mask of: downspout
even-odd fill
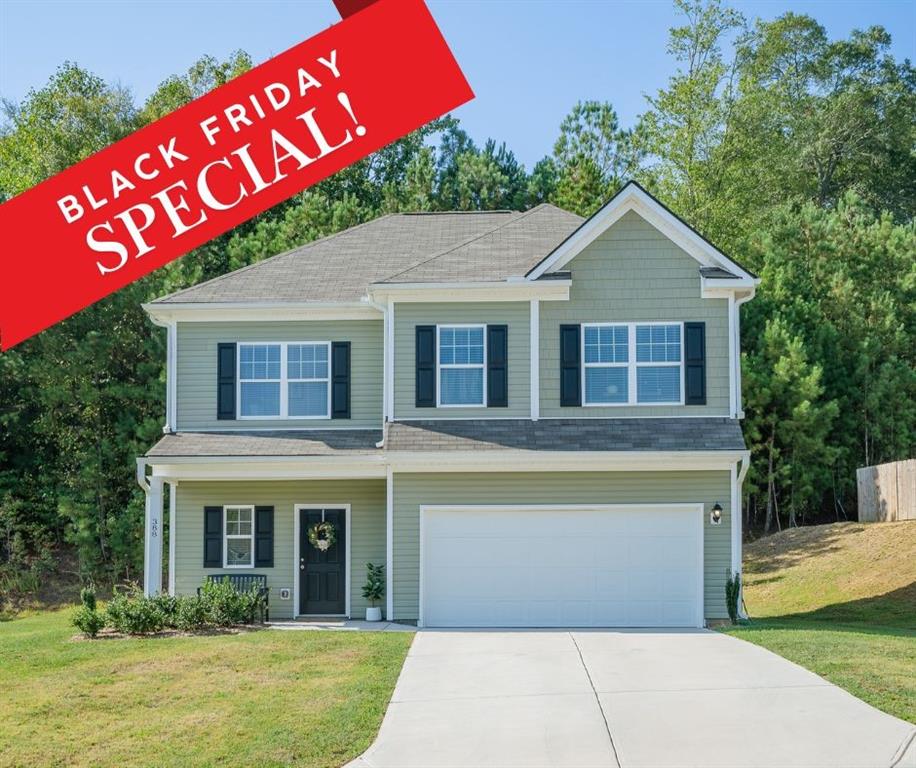
[[[390,359],[389,338],[391,333],[389,311],[388,305],[376,302],[368,295],[363,297],[362,301],[382,314],[383,320],[383,407],[382,440],[376,443],[375,447],[381,449],[385,447],[387,436],[389,396],[388,390],[389,386],[389,369],[392,364]]]
[[[742,574],[742,581],[738,599],[738,616],[743,619],[748,618],[743,595],[744,588],[743,575],[743,525],[742,494],[743,483],[750,466],[750,452],[746,451],[740,462],[736,481],[735,498],[732,514],[737,514],[739,519],[737,541],[733,542],[733,546],[736,550],[737,572]]]
[[[145,493],[150,490],[150,486],[146,478],[147,459],[143,457],[138,457],[136,460],[136,479],[138,484]]]
[[[177,429],[176,419],[177,401],[176,396],[177,374],[177,322],[173,320],[162,320],[147,312],[152,323],[156,326],[166,328],[167,332],[166,409],[166,419],[162,429],[164,434],[174,433]]]
[[[734,311],[734,323],[735,365],[734,369],[735,381],[735,391],[736,417],[740,419],[744,417],[742,394],[741,348],[740,345],[740,306],[755,297],[755,289],[753,288],[744,295],[740,297],[735,294],[733,307]]]

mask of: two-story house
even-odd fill
[[[138,480],[147,492],[145,589],[154,593],[162,584],[163,515],[168,515],[168,591],[192,594],[208,576],[242,572],[267,576],[272,617],[361,616],[367,604],[361,594],[367,563],[386,565],[385,613],[389,619],[435,626],[694,626],[726,616],[725,578],[741,568],[740,488],[749,461],[740,427],[739,306],[753,296],[758,280],[632,182],[588,220],[546,204],[524,212],[390,214],[145,305],[154,322],[168,329],[166,434],[138,463]]]

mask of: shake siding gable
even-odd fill
[[[215,429],[269,429],[277,427],[306,429],[351,428],[380,428],[382,420],[383,374],[383,324],[381,320],[339,320],[335,321],[247,322],[187,322],[178,324],[177,387],[178,428],[184,431]],[[350,419],[255,419],[237,420],[217,419],[217,345],[222,342],[350,342]]]
[[[726,299],[703,299],[700,295],[699,263],[631,210],[563,268],[572,271],[572,284],[569,301],[543,301],[540,308],[540,413],[542,417],[575,417],[727,416],[729,411],[728,310]],[[599,407],[560,407],[559,327],[564,324],[602,322],[668,321],[701,321],[706,323],[706,406],[654,405]]]

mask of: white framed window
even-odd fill
[[[314,418],[328,418],[330,414],[330,344],[311,344],[287,344],[287,399],[288,413],[289,417]]]
[[[485,405],[486,379],[486,362],[485,325],[437,325],[437,405],[441,407],[472,407]]]
[[[223,522],[224,540],[223,545],[224,561],[224,568],[250,568],[254,566],[254,505],[228,505],[223,508],[224,518]]]
[[[682,324],[659,324],[639,324],[635,326],[637,390],[637,402],[641,404],[679,404],[683,402],[682,340]]]
[[[238,398],[240,419],[330,419],[331,399],[330,361],[331,353],[331,342],[288,342],[242,343],[238,344]]]
[[[584,394],[583,402],[589,405],[625,404],[629,402],[629,330],[627,325],[608,325],[589,324],[583,325],[582,334],[583,352],[582,356],[584,372],[583,379]]]
[[[623,324],[603,323],[582,324],[582,403],[588,406],[652,405],[680,405],[684,403],[683,345],[683,322],[644,322]]]

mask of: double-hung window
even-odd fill
[[[288,415],[292,417],[329,417],[329,344],[289,344],[287,348],[288,408]]]
[[[629,351],[628,325],[584,325],[583,330],[585,403],[590,404],[612,404],[627,403],[629,399],[628,387]]]
[[[282,390],[281,359],[282,344],[239,344],[239,355],[240,416],[245,417],[279,417],[281,413],[281,394]]]
[[[651,325],[635,325],[636,349],[637,401],[641,403],[680,403],[682,399],[682,359],[681,324],[653,324]]]
[[[251,568],[254,564],[254,506],[224,506],[224,567]]]
[[[438,326],[438,370],[439,385],[437,389],[440,406],[464,407],[485,405],[486,374],[485,326],[481,325],[470,326],[466,325],[446,326]]]
[[[583,378],[583,404],[592,406],[607,405],[683,404],[682,323],[630,323],[625,324],[587,324],[583,326],[582,341]]]
[[[241,418],[330,418],[330,342],[292,343],[239,343],[239,401]]]

